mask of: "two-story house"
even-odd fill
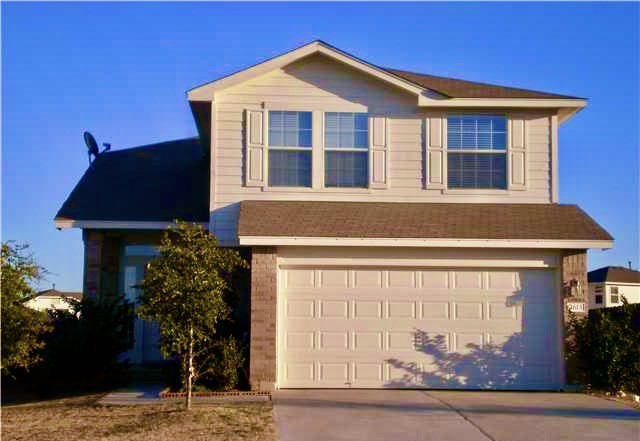
[[[622,306],[624,297],[628,303],[640,303],[640,271],[617,266],[607,266],[588,272],[588,295],[589,309],[594,309],[610,307]]]
[[[520,389],[558,389],[564,386],[563,325],[567,302],[586,302],[586,249],[612,247],[612,237],[577,206],[558,204],[558,129],[586,105],[586,99],[439,77],[377,66],[317,40],[287,53],[190,90],[188,96],[199,137],[101,154],[91,165],[54,219],[58,228],[82,228],[86,252],[84,285],[87,296],[116,291],[135,299],[135,287],[162,231],[176,218],[204,224],[225,245],[250,251],[251,281],[249,307],[250,380],[253,388],[366,388],[421,387]]]

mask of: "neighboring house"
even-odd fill
[[[70,310],[70,304],[67,299],[81,300],[84,294],[80,292],[73,292],[59,291],[54,288],[46,290],[40,291],[24,302],[22,303],[28,307],[39,311],[54,310]]]
[[[58,228],[82,228],[86,251],[85,292],[90,295],[125,291],[139,279],[162,230],[177,218],[206,225],[224,246],[240,247],[251,255],[250,313],[250,381],[253,388],[375,388],[422,387],[520,389],[558,389],[564,387],[563,325],[568,305],[586,305],[586,250],[612,248],[613,238],[576,205],[558,205],[558,129],[586,105],[586,99],[414,73],[376,66],[318,40],[187,92],[199,137],[104,153],[94,161],[56,215]]]
[[[608,266],[588,272],[589,296],[589,308],[592,309],[619,306],[622,306],[622,296],[630,303],[640,303],[640,271],[633,270],[629,268]]]

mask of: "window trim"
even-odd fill
[[[371,188],[371,137],[371,122],[370,113],[365,111],[333,110],[322,110],[322,117],[321,143],[322,155],[322,168],[321,179],[323,191],[343,192],[356,191],[362,192],[364,191],[368,192]],[[365,186],[343,187],[329,187],[326,183],[326,152],[338,152],[367,153],[367,174]],[[367,147],[351,147],[347,148],[343,147],[326,147],[326,113],[335,113],[339,114],[343,113],[360,114],[366,115],[367,121]]]
[[[266,123],[266,130],[265,145],[266,151],[264,169],[264,174],[265,178],[264,189],[268,188],[282,190],[292,189],[309,190],[313,188],[314,166],[313,168],[314,146],[314,119],[312,110],[292,109],[283,110],[278,107],[264,108]],[[271,150],[276,151],[305,152],[309,151],[311,155],[310,166],[311,164],[309,186],[279,186],[270,184],[270,165],[269,154]],[[271,146],[270,123],[270,112],[285,112],[308,113],[311,115],[311,146]]]
[[[444,157],[443,176],[443,187],[442,192],[452,194],[503,194],[511,192],[509,175],[510,177],[511,129],[511,118],[509,113],[493,112],[485,112],[479,110],[467,113],[465,112],[447,112],[442,115],[442,139]],[[486,149],[449,149],[448,128],[449,117],[456,116],[468,115],[499,116],[506,118],[506,131],[505,129],[506,144],[504,150]],[[449,164],[448,158],[449,153],[501,154],[505,155],[505,188],[483,187],[474,187],[470,188],[458,187],[450,187],[448,170]]]

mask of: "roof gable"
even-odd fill
[[[340,50],[320,40],[316,40],[293,50],[216,80],[196,87],[188,91],[188,100],[193,101],[212,101],[217,91],[227,88],[268,72],[285,66],[308,56],[316,54],[322,54],[381,80],[419,96],[426,91],[424,87],[381,68]]]

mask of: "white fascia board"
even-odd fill
[[[550,249],[608,249],[613,247],[613,241],[599,240],[521,240],[499,239],[450,239],[388,238],[346,238],[324,237],[285,237],[263,236],[239,236],[239,245],[246,246],[268,245],[273,246],[327,246],[382,247],[410,247],[473,248],[527,248]]]
[[[187,92],[188,100],[193,101],[213,101],[216,92],[285,66],[314,53],[320,53],[391,84],[408,91],[420,97],[425,89],[357,58],[331,47],[327,46],[321,42],[315,41],[304,46],[230,75],[220,79],[195,88]]]
[[[175,223],[162,221],[157,222],[137,221],[110,221],[88,220],[54,219],[54,222],[57,229],[67,229],[71,228],[90,229],[129,229],[152,230],[163,230],[176,225]],[[200,223],[196,221],[196,224],[208,229],[208,222]]]
[[[465,107],[469,108],[476,107],[495,107],[518,108],[572,108],[579,109],[586,107],[587,103],[585,99],[544,99],[538,98],[534,99],[522,98],[462,98],[436,99],[430,98],[422,94],[419,99],[419,106],[430,107]]]

